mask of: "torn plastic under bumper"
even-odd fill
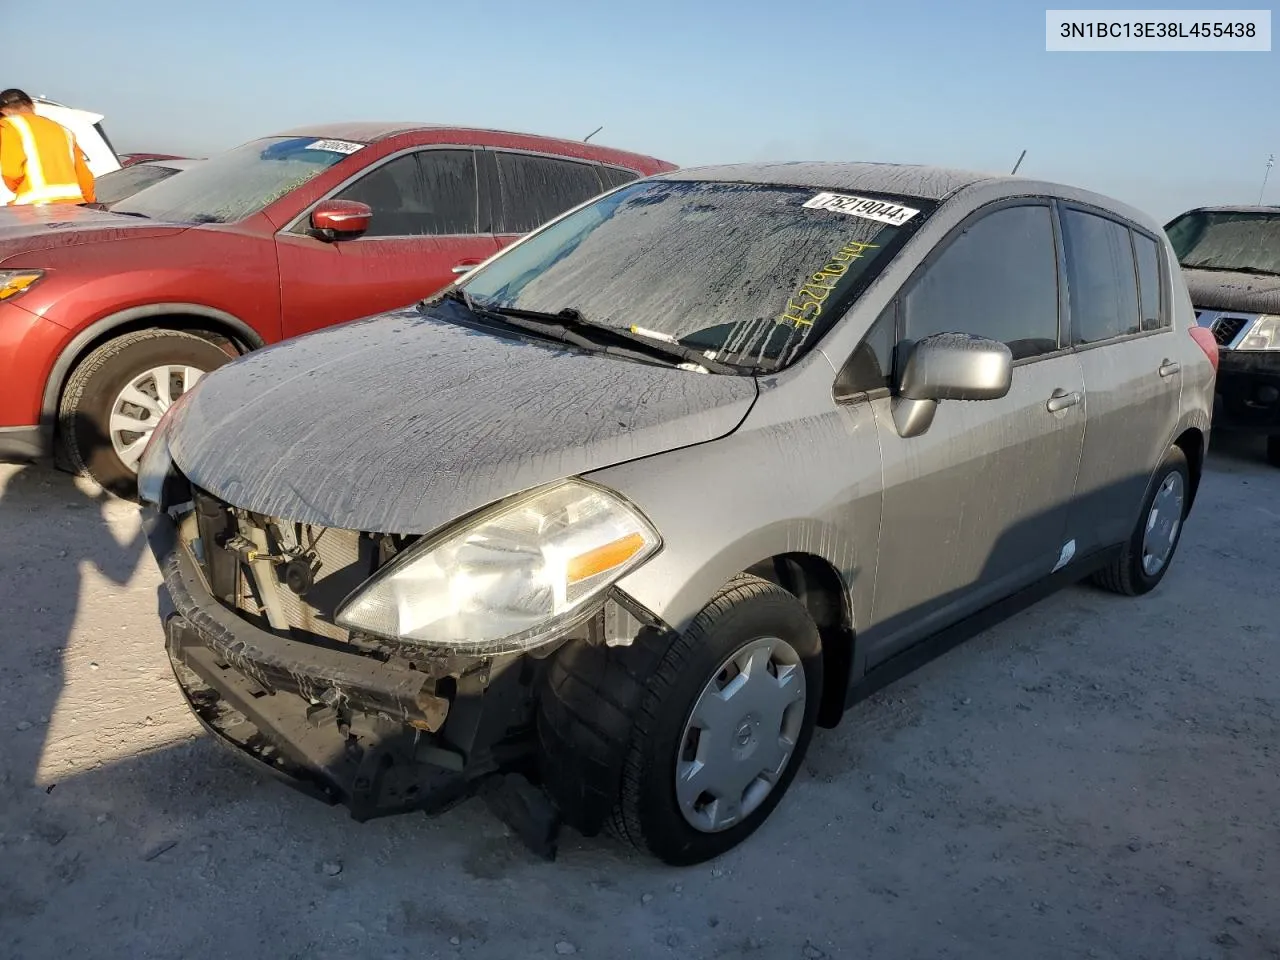
[[[166,646],[176,678],[191,708],[206,729],[241,756],[314,797],[348,806],[354,819],[363,820],[411,810],[439,811],[471,795],[478,777],[493,769],[451,769],[419,759],[420,729],[438,729],[449,704],[423,689],[430,682],[425,674],[359,654],[286,639],[260,629],[218,604],[206,590],[193,558],[178,543],[176,523],[164,514],[151,514],[146,529],[175,609],[165,622]],[[336,699],[359,707],[366,719],[358,736],[342,731],[325,704]]]

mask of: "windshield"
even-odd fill
[[[95,179],[94,187],[95,201],[105,205],[109,205],[134,194],[177,173],[177,169],[154,164],[135,164],[103,175]]]
[[[701,349],[708,358],[743,365],[785,366],[803,354],[870,282],[935,205],[913,198],[857,197],[796,187],[701,181],[656,180],[625,186],[532,236],[459,284],[477,306],[555,313],[572,307],[584,321]]]
[[[1181,265],[1185,267],[1236,270],[1280,275],[1280,211],[1275,213],[1259,212],[1191,212],[1176,219],[1165,229]]]
[[[155,219],[183,222],[232,222],[251,216],[363,147],[363,144],[309,137],[277,138],[254,141],[207,160],[177,176],[159,182],[116,204],[113,208],[116,212],[138,214]]]

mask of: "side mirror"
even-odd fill
[[[310,218],[312,232],[321,239],[329,241],[353,238],[362,234],[369,228],[373,213],[368,205],[354,201],[334,200],[326,200],[318,205],[313,211]]]
[[[892,405],[894,421],[899,435],[905,438],[922,435],[931,425],[939,400],[979,401],[1002,398],[1010,391],[1012,380],[1012,352],[1005,343],[961,333],[942,333],[921,340],[915,344],[906,362]]]

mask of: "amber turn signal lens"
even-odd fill
[[[644,537],[638,533],[631,533],[626,536],[600,546],[570,559],[567,565],[566,577],[568,585],[577,583],[618,566],[624,563],[642,549],[646,543]]]

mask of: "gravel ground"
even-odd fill
[[[1174,567],[1155,595],[1134,601],[1075,587],[975,639],[853,709],[839,730],[818,733],[803,772],[773,819],[744,846],[711,865],[672,871],[605,841],[566,836],[556,863],[535,861],[475,800],[436,820],[411,815],[363,825],[251,772],[204,736],[185,710],[169,673],[156,613],[159,580],[130,505],[102,499],[80,481],[37,468],[0,467],[0,820],[0,952],[9,957],[225,958],[631,957],[1142,958],[1280,958],[1280,798],[1276,557],[1280,542],[1280,473],[1262,463],[1256,445],[1218,443]]]

